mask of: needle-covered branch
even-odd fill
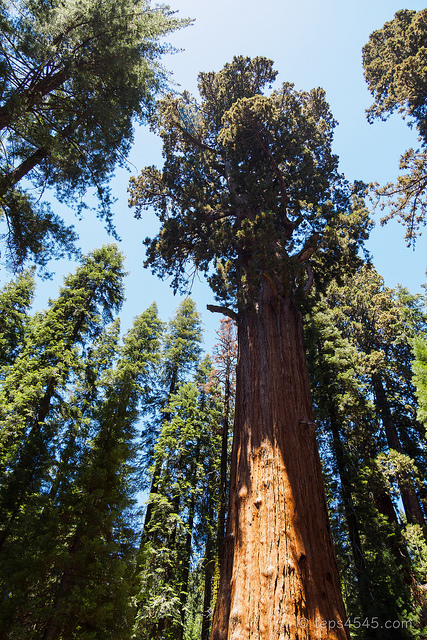
[[[93,188],[98,199],[97,215],[106,221],[107,230],[114,233],[108,184],[116,166],[125,163],[133,138],[134,121],[144,122],[152,112],[155,96],[167,86],[168,74],[159,62],[162,55],[172,49],[161,41],[166,35],[188,24],[188,20],[179,20],[167,6],[151,6],[149,0],[123,0],[119,2],[97,0],[78,4],[72,0],[45,2],[18,2],[2,3],[0,21],[0,66],[2,81],[0,88],[0,126],[4,155],[0,165],[0,216],[4,221],[8,264],[18,267],[28,258],[43,266],[49,258],[68,254],[72,239],[70,232],[64,242],[64,233],[49,223],[36,199],[26,198],[27,217],[14,203],[13,193],[19,191],[18,182],[26,177],[36,189],[53,188],[59,200],[81,212],[88,207],[83,199],[87,190]],[[22,236],[9,232],[26,223],[29,232]],[[35,241],[43,227],[46,242]]]
[[[422,150],[416,152],[412,148],[401,156],[400,167],[405,173],[399,176],[395,184],[390,183],[382,187],[375,186],[374,194],[380,199],[382,208],[389,208],[389,213],[381,220],[382,224],[395,217],[406,226],[406,239],[409,246],[414,245],[416,238],[420,233],[420,227],[426,223],[427,205],[426,189],[427,185],[426,163],[427,127],[426,71],[427,57],[427,9],[418,12],[411,10],[401,10],[396,13],[393,20],[386,22],[382,28],[372,33],[367,44],[363,47],[363,60],[366,81],[375,101],[367,112],[368,121],[372,122],[378,118],[384,120],[393,112],[398,111],[411,127],[415,124]]]

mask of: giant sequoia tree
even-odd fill
[[[237,369],[235,417],[228,520],[219,590],[211,636],[215,640],[230,638],[318,638],[322,624],[331,626],[328,638],[347,638],[338,573],[328,522],[302,338],[302,323],[297,301],[311,282],[309,259],[327,222],[350,207],[349,196],[337,171],[337,158],[330,152],[334,122],[321,88],[302,93],[285,83],[267,97],[262,91],[277,78],[269,59],[236,57],[219,72],[203,73],[199,76],[200,103],[188,95],[165,98],[159,105],[157,127],[163,139],[164,168],[145,167],[138,179],[132,179],[130,204],[137,207],[137,218],[146,207],[153,206],[163,224],[157,237],[148,241],[147,265],[162,277],[173,275],[174,289],[185,288],[188,278],[187,265],[205,273],[224,311],[237,319],[239,355]]]

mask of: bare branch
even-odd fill
[[[208,310],[214,313],[221,313],[226,316],[230,317],[232,319],[237,323],[238,321],[238,314],[232,310],[227,307],[223,306],[211,305],[209,303],[206,307]]]
[[[306,298],[313,284],[314,278],[314,274],[313,269],[310,263],[307,263],[306,266],[308,278],[307,282],[304,287],[303,293],[303,297]]]

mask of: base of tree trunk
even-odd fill
[[[266,284],[261,290],[256,304],[242,313],[239,319],[239,357],[237,369],[235,422],[230,485],[230,503],[219,590],[210,640],[256,640],[314,639],[343,640],[349,638],[335,555],[330,531],[314,425],[303,341],[301,316],[290,297],[277,299]]]

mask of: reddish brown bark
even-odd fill
[[[310,393],[303,345],[301,316],[290,297],[276,298],[267,284],[261,288],[256,304],[240,313],[238,334],[239,344],[236,390],[236,408],[230,486],[230,505],[220,583],[211,636],[211,640],[270,640],[347,639],[348,635],[337,567],[329,525],[320,464],[314,428]]]

